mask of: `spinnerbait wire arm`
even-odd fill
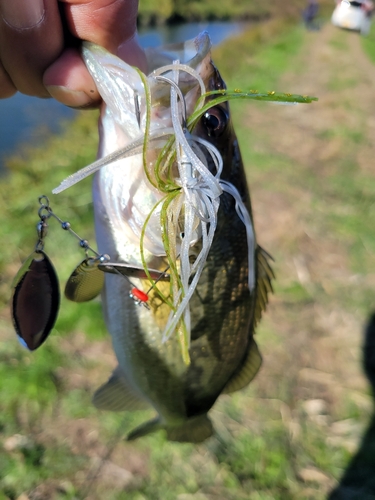
[[[85,250],[87,256],[88,251],[90,251],[95,255],[94,261],[97,261],[101,264],[108,262],[110,262],[110,256],[106,254],[100,254],[89,245],[88,241],[82,238],[71,228],[71,224],[67,221],[63,221],[51,208],[49,198],[45,195],[39,196],[40,207],[38,211],[38,214],[41,220],[37,225],[38,237],[39,238],[35,248],[36,251],[42,251],[44,246],[44,239],[47,234],[47,230],[48,226],[46,220],[53,216],[60,224],[62,229],[72,234],[79,242],[81,247]],[[119,276],[126,279],[131,286],[132,287],[129,294],[136,304],[142,305],[148,309],[149,309],[147,302],[149,293],[158,281],[163,278],[163,276],[169,268],[166,269],[155,282],[155,283],[146,293],[136,287],[126,274],[120,273],[115,267],[111,266],[112,271]],[[100,269],[106,273],[105,267]]]
[[[47,214],[46,218],[53,217],[60,223],[62,229],[68,231],[80,242],[80,246],[87,252],[89,250],[100,260],[104,262],[109,260],[109,256],[105,255],[101,255],[89,245],[88,241],[80,237],[71,227],[70,222],[64,221],[54,213],[50,205],[49,198],[45,195],[39,196],[39,202],[41,206],[38,213],[42,220],[43,215],[41,215],[42,210],[46,210]],[[42,202],[45,200],[45,203]]]

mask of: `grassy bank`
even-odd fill
[[[362,44],[364,49],[368,56],[372,61],[374,64],[375,62],[375,29],[374,24],[373,22],[370,32],[368,36],[362,38]]]
[[[294,0],[287,2],[277,2],[270,0],[238,0],[231,2],[218,2],[214,0],[197,1],[177,0],[162,0],[156,4],[151,0],[141,0],[139,6],[139,23],[143,25],[158,24],[166,22],[187,21],[226,20],[256,21],[274,17],[281,18],[298,19],[301,15],[301,13],[306,4],[306,0]],[[321,10],[324,14],[332,9],[332,3],[328,0],[320,1]]]

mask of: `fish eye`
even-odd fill
[[[226,111],[222,107],[216,106],[206,111],[202,118],[203,125],[206,129],[207,133],[209,137],[219,137],[225,130],[229,120],[229,117]]]

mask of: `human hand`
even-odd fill
[[[62,14],[65,18],[69,32],[78,39],[93,42],[116,54],[130,64],[146,70],[145,56],[136,39],[136,22],[138,7],[138,0],[0,0],[0,98],[9,97],[18,91],[28,95],[47,98],[51,96],[66,105],[74,107],[93,107],[100,102],[99,93],[80,56],[78,47],[69,46],[64,36]]]

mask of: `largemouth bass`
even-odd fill
[[[260,369],[261,357],[254,339],[255,328],[265,310],[273,276],[268,254],[255,242],[249,193],[238,143],[232,125],[228,103],[215,100],[216,96],[225,95],[225,84],[211,59],[209,35],[202,33],[195,40],[147,52],[150,73],[148,78],[113,55],[92,44],[84,44],[83,57],[103,98],[99,128],[100,132],[99,158],[105,158],[95,176],[93,193],[97,243],[99,252],[110,256],[112,261],[147,270],[148,266],[170,276],[170,281],[132,278],[132,283],[115,273],[106,273],[102,300],[105,318],[119,365],[110,378],[94,395],[93,402],[100,410],[129,411],[150,407],[158,412],[157,418],[138,427],[127,437],[131,439],[165,428],[168,439],[175,441],[200,442],[212,435],[213,427],[207,414],[219,396],[246,387]],[[133,286],[147,296],[147,307],[131,293]],[[173,143],[177,117],[180,123],[180,140]],[[202,112],[196,113],[199,98]]]

